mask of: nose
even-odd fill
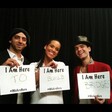
[[[53,48],[52,50],[55,54],[57,52],[56,48]]]
[[[76,50],[76,51],[80,51],[81,49],[81,47],[77,47]]]
[[[22,38],[19,38],[19,42],[22,43],[23,42]]]
[[[80,48],[79,46],[78,51],[81,50],[81,46]]]

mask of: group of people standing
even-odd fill
[[[23,50],[29,45],[30,41],[30,36],[26,30],[22,28],[14,28],[10,35],[9,36],[9,48],[8,48],[0,54],[0,65],[5,66],[17,67],[21,65],[34,65],[35,67],[35,79],[36,79],[35,83],[36,87],[36,91],[32,92],[20,93],[16,94],[4,95],[0,95],[0,104],[64,104],[63,91],[58,91],[42,93],[39,92],[39,75],[41,75],[39,72],[39,68],[42,67],[53,67],[51,68],[61,67],[65,66],[65,63],[61,61],[58,61],[54,60],[58,55],[61,48],[61,43],[60,41],[56,39],[52,39],[50,40],[43,46],[44,52],[41,59],[37,62],[29,62],[22,54]],[[79,98],[79,93],[78,84],[77,73],[87,73],[98,72],[109,71],[110,75],[110,88],[112,88],[112,73],[111,68],[108,64],[100,62],[95,61],[90,54],[92,48],[92,44],[91,43],[86,36],[76,36],[78,37],[74,38],[74,43],[73,43],[75,54],[80,60],[79,66],[76,66],[73,71],[73,92],[72,97],[73,95],[73,103],[76,104],[111,104],[112,102],[112,89],[110,89],[110,99],[100,99],[96,96],[95,95],[95,99],[87,100],[89,99],[83,99],[83,100]]]

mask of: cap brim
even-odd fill
[[[89,42],[81,41],[83,42],[79,42],[75,43],[75,45],[82,44],[84,44],[88,46],[92,47],[92,44]]]

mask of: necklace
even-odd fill
[[[80,72],[85,73],[89,72],[88,71],[88,69],[87,69],[89,64],[92,64],[94,62],[92,58],[91,58],[89,62],[86,66],[81,66],[80,68]]]

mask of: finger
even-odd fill
[[[14,64],[15,63],[11,62],[11,65],[14,66]]]
[[[9,65],[9,66],[14,67],[14,66],[18,67],[19,65],[19,63],[18,62],[13,60],[14,61],[10,60]]]
[[[19,66],[21,65],[16,61],[13,61],[14,66],[18,67]]]

